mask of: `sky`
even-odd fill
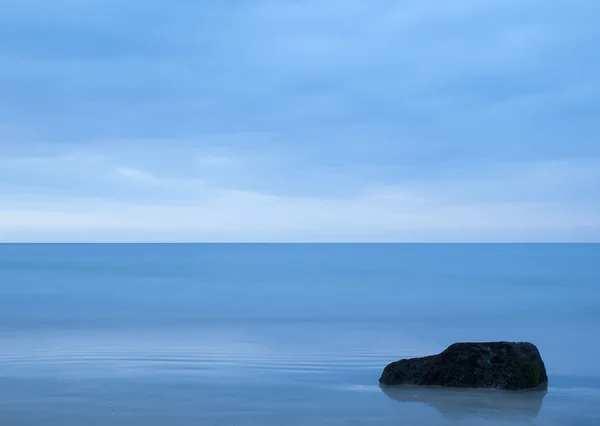
[[[485,241],[600,241],[600,26],[600,2],[593,0],[243,0],[206,1],[198,0],[23,0],[0,2],[0,241],[18,242],[277,241]]]

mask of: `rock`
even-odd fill
[[[526,342],[491,342],[487,343],[455,343],[439,354],[420,358],[405,359],[389,364],[384,370],[379,382],[385,386],[400,385],[436,386],[466,388],[493,388],[509,390],[537,389],[542,390],[547,389],[548,379],[544,363],[536,346]]]

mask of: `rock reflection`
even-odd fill
[[[383,386],[382,390],[389,398],[404,403],[421,403],[432,407],[439,411],[445,418],[455,420],[464,420],[471,417],[482,418],[489,420],[504,420],[514,422],[535,421],[541,409],[543,400],[547,392],[543,391],[505,391],[481,389],[457,389],[399,386],[387,387]]]

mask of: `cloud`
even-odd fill
[[[599,161],[584,160],[577,162],[561,162],[510,164],[503,169],[460,171],[463,175],[446,176],[417,182],[383,186],[355,187],[352,195],[334,198],[322,195],[298,196],[205,185],[201,191],[189,191],[191,181],[159,178],[153,174],[130,168],[117,169],[120,176],[162,191],[165,187],[170,191],[183,186],[187,189],[177,203],[157,203],[151,191],[145,199],[133,203],[112,198],[85,197],[8,200],[0,208],[0,235],[5,240],[25,240],[78,241],[82,240],[121,241],[459,241],[594,241],[600,239],[599,201],[592,191],[598,180]]]
[[[600,40],[596,19],[600,6],[587,0],[534,2],[499,0],[318,1],[289,2],[253,0],[232,5],[216,2],[181,2],[171,6],[157,0],[123,2],[91,0],[83,7],[74,0],[28,0],[0,4],[0,75],[5,87],[0,103],[0,207],[5,221],[2,229],[14,239],[31,239],[45,231],[48,239],[98,239],[112,228],[114,239],[298,239],[302,240],[479,239],[544,239],[587,240],[596,236],[594,216],[600,209],[598,182],[600,92],[599,61],[590,51]]]
[[[153,184],[160,184],[161,180],[153,175],[149,173],[133,168],[123,168],[121,167],[116,169],[116,172],[118,175],[126,177],[138,182]]]
[[[579,211],[564,206],[540,203],[497,203],[449,205],[438,204],[435,199],[423,204],[407,203],[404,198],[383,200],[364,197],[345,200],[326,200],[278,197],[261,194],[235,194],[227,193],[200,204],[181,207],[153,205],[137,205],[87,201],[82,204],[53,204],[49,206],[35,205],[33,209],[0,210],[4,239],[26,239],[27,234],[38,240],[76,241],[80,240],[139,241],[421,241],[471,241],[572,240],[574,231],[585,231],[587,240],[597,240],[600,236],[600,223],[596,214]]]
[[[118,167],[116,170],[116,174],[134,183],[160,188],[164,190],[170,191],[170,195],[174,195],[174,192],[180,192],[184,199],[190,196],[189,194],[194,194],[203,187],[203,183],[201,179],[170,178],[159,177],[151,173],[130,167]]]
[[[375,150],[380,150],[377,140],[400,134],[395,143],[405,145],[407,138],[425,147],[451,138],[452,144],[475,154],[490,150],[479,140],[489,137],[487,129],[515,129],[504,141],[509,156],[532,155],[549,144],[558,145],[564,134],[553,137],[550,130],[541,135],[524,126],[550,129],[570,119],[574,105],[552,93],[567,90],[574,84],[598,82],[594,71],[598,65],[581,46],[594,45],[599,37],[590,18],[597,7],[589,2],[550,1],[536,6],[513,1],[458,1],[448,5],[441,1],[365,2],[309,1],[285,5],[273,1],[255,0],[229,8],[214,4],[185,4],[169,9],[156,2],[129,2],[126,8],[113,2],[91,4],[86,10],[60,0],[52,19],[45,15],[44,43],[26,36],[36,20],[29,8],[12,6],[4,13],[9,53],[3,59],[2,72],[12,90],[3,97],[14,122],[29,119],[26,126],[40,137],[88,139],[90,134],[102,138],[197,138],[199,134],[234,131],[277,131],[293,135],[310,130],[321,134],[335,132],[349,147],[364,144],[366,139],[340,135],[345,128],[362,125],[372,129]],[[508,127],[505,115],[481,117],[478,113],[492,103],[533,92],[550,95],[532,109],[508,115],[513,124]],[[552,147],[563,152],[575,152],[590,137],[585,135],[597,127],[588,118],[569,146]],[[556,122],[530,122],[537,112],[559,107],[567,109]],[[327,135],[303,142],[310,146],[335,143]],[[58,124],[64,115],[72,118],[68,133]],[[527,131],[528,141],[511,142],[516,133]],[[18,55],[28,53],[26,64]],[[59,100],[51,94],[64,93]],[[158,32],[163,42],[155,40]]]

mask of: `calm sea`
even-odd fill
[[[0,426],[258,425],[404,425],[600,425],[600,245],[505,244],[441,245],[257,244],[143,245],[0,245]],[[457,391],[422,389],[385,391],[378,387],[378,376],[389,361],[439,352],[454,341],[523,340],[535,342],[544,357],[550,378],[548,394],[516,394],[491,391]]]

